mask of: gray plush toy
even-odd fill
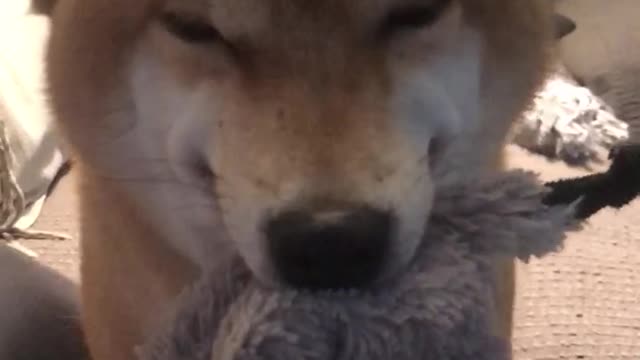
[[[205,276],[178,298],[178,310],[162,329],[137,350],[140,360],[256,360],[260,359],[297,360],[445,360],[490,360],[511,359],[509,344],[492,335],[490,321],[494,310],[492,300],[492,262],[497,257],[516,257],[525,261],[532,256],[542,256],[561,247],[566,232],[581,227],[575,218],[576,205],[543,205],[548,190],[539,183],[535,175],[524,172],[512,172],[493,179],[438,189],[433,209],[422,244],[409,268],[391,281],[367,290],[312,293],[262,288],[239,259],[234,260],[224,272]]]

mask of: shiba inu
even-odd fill
[[[51,102],[62,133],[72,149],[80,176],[82,224],[82,307],[89,348],[95,360],[133,359],[133,349],[171,306],[176,294],[203,269],[213,269],[236,251],[265,286],[291,286],[315,289],[362,287],[389,278],[410,260],[428,220],[433,194],[442,184],[501,170],[502,147],[511,124],[528,105],[548,69],[549,43],[553,38],[552,19],[546,0],[499,0],[65,0],[56,5],[47,61]],[[513,263],[497,261],[497,331],[509,336],[513,292]]]

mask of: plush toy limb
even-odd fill
[[[589,218],[603,208],[609,206],[619,209],[634,200],[640,193],[640,144],[620,146],[611,151],[610,157],[613,161],[608,170],[604,172],[577,178],[567,179],[551,182],[544,185],[551,187],[551,191],[545,198],[543,202],[547,205],[569,204],[579,200],[576,210],[576,217],[581,220]]]

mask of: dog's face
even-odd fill
[[[523,0],[138,0],[65,0],[57,7],[49,57],[49,75],[54,107],[62,128],[88,172],[114,180],[135,201],[145,217],[167,240],[204,267],[217,253],[237,250],[259,278],[269,283],[286,283],[305,287],[342,287],[363,285],[388,276],[410,259],[424,231],[434,192],[440,183],[465,180],[497,168],[503,141],[511,123],[523,109],[544,75],[550,17],[541,1]]]

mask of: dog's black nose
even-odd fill
[[[394,225],[393,216],[388,212],[367,208],[362,208],[358,210],[327,212],[292,211],[282,213],[267,222],[264,230],[268,243],[268,250],[278,276],[286,283],[295,287],[315,290],[324,289],[342,289],[363,287],[375,280],[379,276],[384,264]]]

